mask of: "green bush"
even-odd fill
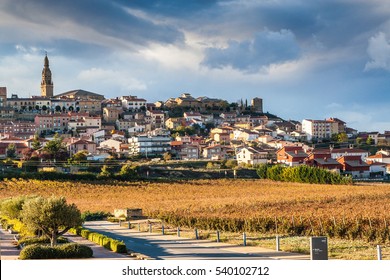
[[[82,236],[82,237],[91,241],[107,249],[117,253],[127,253],[127,248],[125,244],[121,241],[116,240],[108,237],[102,234],[95,232],[93,232],[83,228],[75,229],[73,228],[69,230],[69,231],[74,234],[78,232],[77,234]]]
[[[93,250],[88,246],[83,245],[75,243],[69,243],[64,245],[63,245],[59,248],[61,249],[65,258],[91,258],[93,255]]]
[[[20,213],[23,207],[24,202],[27,198],[23,196],[19,196],[21,197],[14,197],[2,200],[0,203],[0,209],[1,213],[11,219],[17,219],[20,217]]]
[[[93,252],[91,248],[87,246],[74,243],[69,243],[62,245],[52,247],[45,245],[37,244],[29,245],[21,250],[19,258],[23,260],[30,259],[58,259],[81,258],[90,258],[93,256]]]
[[[92,221],[103,220],[112,215],[111,214],[111,213],[101,211],[97,212],[93,212],[87,211],[83,213],[82,214],[81,216],[84,221]]]
[[[81,229],[80,234],[83,238],[87,239],[89,238],[89,234],[92,232],[86,229]]]
[[[84,229],[80,226],[78,227],[69,229],[68,231],[69,233],[81,236],[81,231]]]
[[[276,165],[270,166],[263,164],[258,167],[256,171],[259,177],[263,179],[268,179],[276,181],[297,182],[301,183],[324,184],[351,184],[353,180],[349,177],[344,177],[337,173],[335,173],[325,169],[303,165],[292,167],[284,167],[280,165]]]
[[[18,242],[19,245],[28,246],[28,245],[37,244],[45,244],[50,245],[50,239],[46,237],[42,236],[43,237],[31,237],[21,238]],[[59,237],[58,239],[57,237],[57,243],[60,244],[68,243],[69,242],[68,239],[67,239],[63,237]]]
[[[117,240],[111,239],[110,242],[110,250],[117,253],[127,253],[127,249],[125,244],[122,242]]]
[[[27,246],[21,250],[19,258],[23,260],[30,259],[58,259],[63,257],[61,256],[60,256],[58,251],[53,247],[51,247],[47,245],[36,244],[32,244]]]

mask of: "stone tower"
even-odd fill
[[[7,88],[5,87],[0,87],[0,107],[6,107],[7,105]]]
[[[263,113],[263,99],[261,98],[256,97],[251,100],[251,110],[258,113]]]
[[[41,91],[41,96],[46,97],[53,97],[53,88],[52,75],[51,71],[49,67],[49,60],[46,53],[44,60],[44,67],[42,71]]]

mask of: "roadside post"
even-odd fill
[[[382,260],[382,253],[381,246],[379,245],[377,245],[377,258],[378,260]]]
[[[195,239],[198,240],[199,238],[198,233],[198,229],[195,229]]]
[[[217,229],[216,236],[217,234],[217,238],[216,242],[218,242],[219,244],[220,240],[220,233]]]
[[[164,235],[164,225],[162,223],[162,235]]]
[[[177,230],[177,236],[180,237],[180,227],[178,227]]]
[[[276,251],[280,251],[280,238],[277,234],[276,239]]]
[[[246,242],[247,236],[246,238],[246,234],[244,231],[243,236],[243,246],[246,246]]]
[[[328,260],[328,242],[327,237],[323,236],[319,237],[311,237],[310,240],[310,252],[311,260]]]
[[[149,233],[152,233],[152,224],[150,222],[149,227]]]

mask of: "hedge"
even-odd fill
[[[301,183],[324,184],[351,184],[352,180],[350,176],[345,177],[338,174],[325,169],[305,165],[301,165],[293,167],[286,167],[279,165],[270,165],[262,164],[256,170],[259,177],[263,179],[268,179],[276,181],[295,182]]]
[[[70,232],[81,236],[83,236],[82,237],[91,241],[107,249],[117,253],[127,253],[127,248],[124,242],[113,239],[100,233],[94,232],[91,231],[83,228],[73,228],[68,231]]]
[[[93,256],[93,252],[91,248],[87,246],[74,243],[70,243],[53,247],[45,245],[37,244],[29,245],[21,250],[19,258],[23,260],[30,259],[57,259],[90,258]]]
[[[26,246],[34,244],[43,244],[50,245],[50,239],[44,236],[40,237],[31,237],[21,238],[18,242],[19,245]],[[65,238],[61,236],[57,238],[57,243],[60,244],[69,243],[68,239]]]

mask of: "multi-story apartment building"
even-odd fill
[[[83,99],[79,99],[81,100],[75,100],[76,111],[81,112],[87,112],[91,114],[101,114],[101,102],[100,100],[88,99],[90,100]]]
[[[61,112],[75,111],[77,110],[76,101],[73,99],[55,98],[57,99],[52,98],[54,99],[50,99],[51,103],[51,108],[50,108],[52,112],[56,112],[63,111]],[[39,109],[41,109],[43,104],[37,102],[37,104],[39,107]]]
[[[101,128],[101,117],[99,116],[90,116],[86,115],[88,116],[76,116],[72,118],[68,121],[68,128],[69,130],[73,130],[75,131],[79,129],[91,128],[95,128],[98,130],[102,129]]]
[[[152,128],[164,128],[165,126],[165,115],[163,111],[158,111],[159,110],[155,111],[148,111],[146,112],[146,116],[149,116],[151,119]]]
[[[121,102],[122,100],[122,105],[125,110],[133,111],[137,111],[144,107],[146,110],[146,105],[147,101],[146,100],[142,98],[138,98],[137,96],[133,96],[129,95],[131,96],[124,96],[120,97]]]
[[[338,122],[333,121],[329,120],[318,120],[304,119],[302,122],[302,132],[305,132],[307,136],[307,140],[310,141],[314,139],[318,139],[331,138],[332,134],[339,133],[339,126]]]
[[[10,136],[17,137],[23,139],[27,139],[34,135],[36,132],[36,125],[34,122],[24,121],[13,121],[10,120],[6,121],[0,121],[0,136],[5,137],[3,136],[10,137]]]
[[[63,130],[68,127],[68,123],[70,119],[70,115],[65,113],[61,113],[63,114],[54,114],[36,115],[34,121],[36,125],[37,129],[37,132],[42,133],[40,132],[46,131],[59,130]]]
[[[101,127],[100,117],[89,117],[89,113],[72,113],[68,113],[52,114],[41,114],[35,116],[34,121],[37,127],[37,132],[48,131],[58,131],[68,129],[68,123],[71,121],[75,121],[82,120],[85,122],[86,118],[89,120],[88,124],[92,124],[89,126],[96,126]]]
[[[118,120],[120,115],[123,111],[122,107],[107,107],[103,108],[103,120],[108,123],[113,123],[117,120]]]
[[[7,105],[8,107],[12,107],[15,111],[28,111],[37,110],[50,111],[52,107],[52,103],[50,98],[46,97],[36,96],[34,96],[30,98],[19,98],[18,95],[14,94],[11,96],[12,97],[7,99]]]
[[[148,157],[149,156],[158,156],[170,151],[171,147],[170,143],[171,141],[171,137],[164,135],[158,135],[154,136],[150,135],[138,135],[140,136],[135,136],[128,139],[129,147],[129,155],[140,155]]]

